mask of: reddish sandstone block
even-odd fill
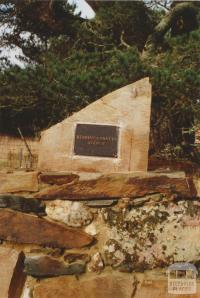
[[[24,257],[23,253],[9,248],[1,247],[0,250],[0,297],[3,298],[20,298],[25,281],[26,276],[24,272],[23,271],[23,265]]]

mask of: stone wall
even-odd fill
[[[3,298],[57,298],[66,298],[70,297],[85,298],[109,298],[114,296],[118,298],[145,298],[172,297],[167,292],[166,268],[174,262],[191,262],[200,270],[200,217],[199,182],[198,176],[187,175],[183,172],[163,172],[99,174],[75,173],[40,173],[36,172],[24,173],[0,174],[0,238],[2,242],[0,246],[0,276],[4,278],[4,282],[0,284],[0,291],[5,293]],[[197,293],[191,297],[200,297],[200,287],[198,282]]]

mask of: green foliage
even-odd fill
[[[49,40],[53,37],[59,37],[64,34],[71,42],[75,39],[79,30],[80,26],[83,21],[79,14],[75,14],[75,10],[76,6],[68,4],[66,0],[53,1],[55,0],[38,1],[32,0],[28,1],[24,0],[17,1],[11,0],[2,0],[0,3],[0,23],[4,25],[1,29],[0,44],[11,46],[16,46],[21,48],[25,56],[32,60],[40,63],[41,55],[48,51],[49,45]]]
[[[103,36],[109,37],[110,42],[112,42],[116,45],[122,45],[122,36],[127,44],[137,47],[139,50],[143,49],[144,45],[149,34],[152,33],[154,25],[155,25],[153,15],[154,17],[154,12],[148,9],[142,1],[133,1],[128,3],[121,1],[113,1],[108,2],[104,2],[104,4],[98,12],[95,20],[98,25],[98,29]]]
[[[196,125],[200,120],[200,104],[199,100],[200,96],[200,73],[199,68],[200,54],[199,50],[200,38],[200,30],[196,30],[189,34],[170,39],[168,40],[170,48],[167,52],[161,53],[148,58],[148,62],[151,66],[149,69],[153,85],[153,107],[152,111],[153,115],[153,127],[159,129],[159,135],[156,142],[158,147],[162,147],[162,144],[170,143],[175,145],[188,140],[191,144],[194,140],[194,131],[190,130],[191,131],[183,136],[182,132]]]
[[[95,52],[90,54],[80,51],[75,52],[72,56],[65,60],[61,60],[54,56],[50,55],[46,58],[44,64],[40,65],[34,65],[21,69],[17,67],[12,67],[1,72],[0,79],[0,88],[1,92],[0,99],[1,130],[5,132],[17,132],[16,128],[20,126],[25,133],[34,133],[59,121],[105,94],[144,76],[142,69],[142,63],[136,50],[130,49],[125,51],[114,50],[108,53]]]

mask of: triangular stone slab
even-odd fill
[[[98,172],[147,171],[149,140],[150,120],[151,98],[151,85],[148,77],[126,86],[106,95],[70,117],[46,130],[42,134],[39,151],[39,170],[46,171],[75,171]]]

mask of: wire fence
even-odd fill
[[[39,141],[38,139],[34,139],[28,138],[25,140],[28,145],[29,149],[30,147],[31,155],[30,153],[27,147],[27,146],[22,138],[13,137],[5,135],[0,135],[0,171],[3,170],[27,170],[31,169],[33,170],[37,169],[38,163]],[[195,145],[199,153],[200,151],[200,130],[198,130],[195,134],[195,142],[194,147]]]
[[[13,137],[2,135],[0,135],[0,170],[5,169],[16,170],[23,169],[21,170],[35,169],[37,168],[38,158],[39,141],[37,139],[33,139],[27,138],[26,140],[31,151],[31,155],[30,153],[27,149],[27,148],[24,142],[21,138]]]
[[[195,137],[195,143],[200,149],[200,130],[198,130],[197,132],[196,130]]]

